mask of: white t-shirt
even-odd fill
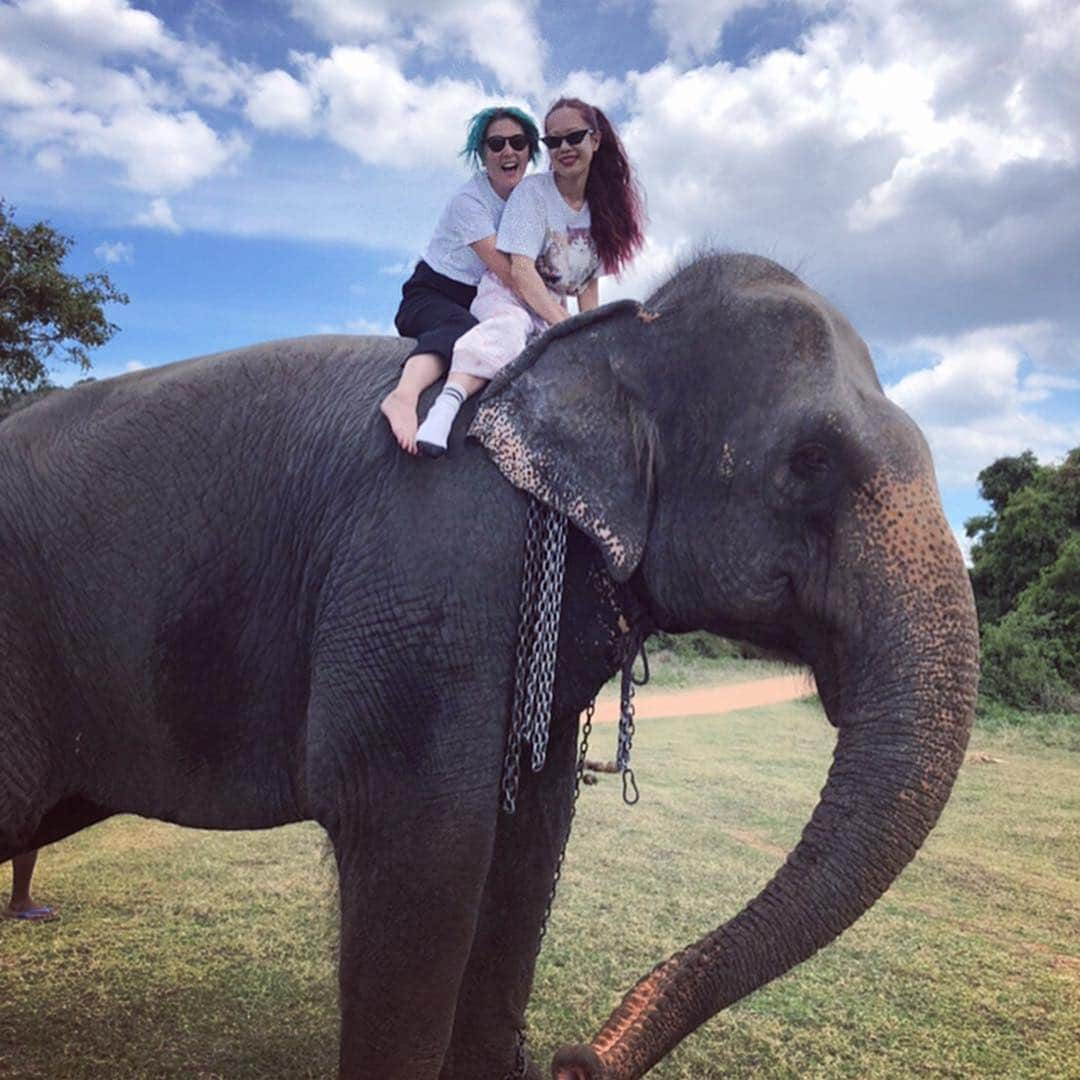
[[[520,254],[533,258],[541,278],[551,290],[561,295],[579,295],[600,270],[600,262],[591,233],[591,217],[587,201],[577,212],[569,206],[557,188],[553,172],[543,172],[523,178],[508,198],[497,236],[497,249],[510,254]]]
[[[472,286],[477,285],[486,267],[469,245],[487,237],[496,235],[506,202],[495,193],[486,172],[480,172],[460,188],[448,202],[441,215],[431,240],[423,255],[424,261],[434,270],[455,281]]]

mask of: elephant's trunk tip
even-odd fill
[[[591,1046],[583,1044],[565,1046],[557,1051],[552,1062],[552,1080],[604,1080],[605,1074],[604,1066],[596,1052]]]

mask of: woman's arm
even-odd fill
[[[596,308],[599,304],[599,275],[592,278],[582,292],[578,294],[577,300],[578,304],[578,312],[584,312]]]
[[[497,276],[501,283],[510,289],[514,288],[511,276],[511,266],[510,257],[496,248],[496,235],[492,234],[469,245],[491,272]]]
[[[511,254],[511,274],[513,290],[526,305],[538,316],[550,325],[554,325],[569,318],[569,313],[552,299],[548,290],[536,269],[534,260],[528,256],[519,254]]]

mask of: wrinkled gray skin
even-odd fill
[[[193,826],[236,830],[314,818],[329,832],[341,877],[341,1074],[367,1078],[502,1077],[510,1066],[531,983],[538,929],[568,819],[578,712],[617,666],[629,625],[706,629],[780,649],[812,666],[838,741],[834,767],[802,839],[768,887],[740,915],[645,976],[590,1044],[568,1047],[555,1058],[558,1078],[638,1077],[710,1015],[803,960],[842,931],[875,901],[915,853],[945,804],[965,747],[976,685],[976,628],[966,572],[941,512],[926,445],[911,421],[885,399],[862,341],[839,314],[774,263],[748,256],[705,257],[679,273],[644,305],[613,304],[559,327],[518,360],[482,401],[467,443],[460,429],[444,462],[421,461],[399,452],[377,410],[408,346],[397,340],[327,337],[269,344],[87,385],[30,408],[0,425],[0,860],[59,838],[113,813],[128,812]],[[498,812],[499,781],[510,697],[526,497],[523,487],[572,519],[551,751],[542,774],[525,776],[516,817]]]

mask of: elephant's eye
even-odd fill
[[[828,449],[820,443],[807,443],[799,447],[791,457],[791,467],[796,476],[805,481],[813,482],[822,480],[830,471],[831,459]]]

